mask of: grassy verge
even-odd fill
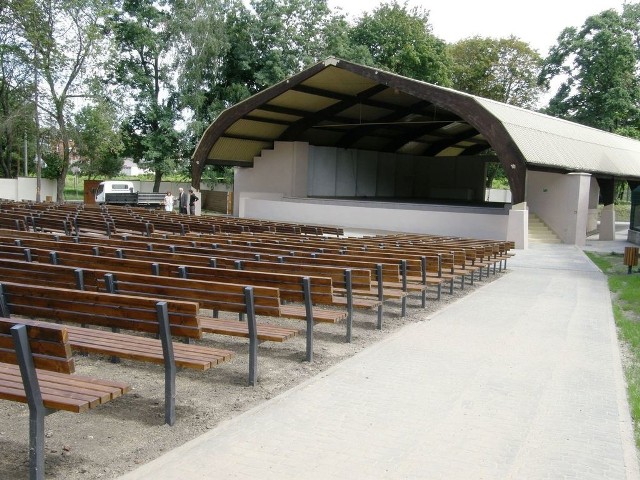
[[[623,265],[623,256],[619,254],[602,254],[591,252],[586,252],[592,261],[607,275],[612,297],[613,311],[619,338],[624,343],[623,356],[623,363],[628,386],[628,399],[634,426],[634,433],[636,444],[640,449],[640,276],[635,268],[634,274],[627,275],[628,266]]]

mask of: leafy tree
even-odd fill
[[[110,177],[118,174],[122,168],[123,162],[122,154],[124,147],[114,106],[105,102],[94,105],[89,105],[82,108],[75,116],[75,129],[74,140],[76,152],[80,159],[79,163],[80,173],[90,178],[99,176]]]
[[[365,13],[353,28],[349,35],[352,44],[364,46],[369,50],[373,64],[404,76],[444,86],[451,85],[451,65],[446,50],[446,44],[431,33],[428,11],[417,7],[408,10],[407,3],[401,4],[395,1],[383,3],[371,13]]]
[[[541,56],[526,43],[512,36],[508,38],[496,39],[476,36],[462,40],[449,46],[449,51],[452,61],[452,88],[483,97],[526,108],[533,108],[544,88],[537,82],[542,63]]]
[[[69,119],[69,112],[74,100],[88,94],[84,83],[90,62],[95,58],[104,35],[102,20],[109,5],[104,2],[96,0],[8,0],[8,12],[16,27],[25,56],[31,60],[31,67],[42,80],[43,89],[36,106],[47,114],[50,122],[55,125],[60,134],[62,165],[57,178],[57,198],[63,201],[66,175],[69,167],[70,140]]]
[[[252,0],[251,5],[255,13],[252,32],[256,51],[255,62],[254,84],[253,88],[259,91],[278,82],[327,56],[329,47],[335,34],[334,29],[342,16],[334,14],[329,7],[326,0]]]
[[[343,16],[332,13],[325,0],[252,0],[250,9],[241,0],[198,0],[177,5],[176,18],[193,19],[189,21],[178,21],[180,28],[176,59],[180,104],[181,108],[189,113],[189,137],[185,146],[191,151],[207,126],[225,109],[301,70],[305,66],[335,54],[344,54],[359,50],[351,48],[347,32],[349,27]],[[212,178],[229,178],[231,170],[224,167],[212,174]]]
[[[180,151],[181,136],[175,127],[180,117],[171,68],[174,53],[175,36],[172,23],[173,3],[148,0],[123,0],[120,10],[112,17],[110,24],[117,47],[109,63],[115,65],[111,78],[112,83],[126,90],[133,102],[133,110],[123,128],[125,153],[144,166],[154,171],[154,191],[159,191],[162,176],[173,171]]]
[[[355,59],[347,34],[349,27],[342,15],[334,14],[327,5],[326,0],[252,0],[250,9],[241,0],[198,0],[194,2],[186,2],[176,12],[177,17],[193,19],[188,22],[180,21],[180,35],[177,60],[181,105],[192,112],[191,126],[198,137],[206,127],[221,111],[299,71],[306,66],[332,55],[349,53]]]
[[[42,155],[43,166],[42,173],[42,177],[53,180],[57,179],[60,175],[62,171],[63,167],[64,159],[60,154],[54,151],[45,151]]]
[[[638,42],[638,6],[626,7],[621,15],[614,10],[607,10],[588,18],[580,30],[572,27],[564,29],[545,61],[540,77],[540,82],[546,85],[556,77],[565,78],[546,109],[546,113],[572,120],[608,131],[625,133],[638,128],[640,92],[637,75],[639,53]]]
[[[33,87],[28,68],[28,59],[24,57],[24,52],[15,42],[14,33],[11,28],[0,28],[0,164],[3,177],[12,177],[20,172],[25,173],[21,165],[24,154],[23,147],[25,137],[33,139],[35,135],[33,104],[31,97]],[[0,14],[0,21],[4,26],[9,20]]]

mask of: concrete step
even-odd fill
[[[538,216],[531,212],[529,212],[529,224],[528,239],[530,243],[557,244],[563,243],[560,239]]]

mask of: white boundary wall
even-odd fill
[[[15,179],[0,178],[0,198],[15,201],[36,201],[37,178],[33,177],[19,177]],[[53,202],[57,201],[57,188],[56,181],[42,178],[41,181],[41,201],[44,201],[49,195]]]

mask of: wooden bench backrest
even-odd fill
[[[92,291],[108,292],[104,274],[112,273],[116,282],[117,293],[163,299],[196,302],[203,308],[240,313],[246,313],[246,304],[244,294],[245,284],[235,284],[139,274],[125,271],[128,261],[120,261],[119,270],[87,268],[87,262],[78,262],[82,267],[73,267],[21,261],[0,260],[0,280],[12,281],[16,283],[34,283],[40,285],[71,289],[77,288],[76,270],[81,270],[85,289]],[[278,288],[254,287],[254,301],[256,314],[275,316],[279,316],[280,301]]]
[[[26,324],[30,347],[35,367],[40,369],[64,373],[74,373],[75,369],[71,348],[69,344],[67,331],[63,326],[54,324],[44,325],[23,320],[16,320],[8,318],[0,318],[0,362],[18,365],[14,342],[10,329],[17,324]]]
[[[297,256],[284,256],[284,263],[307,265],[321,265],[345,268],[367,268],[371,273],[373,279],[376,275],[376,263],[365,259],[360,259],[360,261],[343,259],[301,257]],[[382,269],[383,282],[400,282],[400,269],[399,265],[385,263],[381,263]]]
[[[5,213],[0,213],[0,227],[5,228],[11,229],[19,231],[26,231],[26,224],[25,217],[20,215],[9,215]]]
[[[329,277],[332,279],[333,286],[337,288],[345,288],[345,268],[335,267],[320,265],[309,265],[266,262],[250,261],[243,261],[244,268],[247,270],[262,271],[268,271],[316,276]],[[354,289],[367,290],[371,288],[371,272],[369,269],[357,268],[352,268],[352,286]]]
[[[33,318],[39,318],[100,326],[159,334],[159,326],[156,305],[160,299],[66,289],[36,285],[27,285],[3,280],[1,284],[7,306],[12,315],[18,315]],[[176,336],[201,338],[202,334],[198,318],[199,305],[193,302],[167,301],[171,333]]]
[[[236,289],[241,285],[268,287],[281,290],[271,293],[254,291],[257,314],[270,315],[277,315],[280,297],[289,301],[304,302],[304,293],[301,275],[282,274],[270,272],[241,271],[228,269],[216,269],[188,265],[187,269],[189,278],[196,280],[203,280],[221,283],[234,283]],[[121,272],[147,275],[151,274],[151,262],[109,257],[102,257],[64,252],[58,252],[58,261],[60,265],[71,266],[85,270],[85,286],[90,289],[95,286],[88,274],[88,269],[104,272]],[[327,277],[310,277],[312,298],[315,304],[331,304],[333,297],[332,280]],[[204,296],[197,299],[203,308],[211,308],[227,311],[245,311],[244,304],[228,302],[223,306],[217,299]],[[179,271],[180,265],[168,264],[158,264],[160,276],[174,277],[173,282],[180,275]],[[49,277],[53,285],[69,288],[70,277],[62,279],[56,276],[54,269],[43,273],[43,277]],[[33,259],[42,262],[48,262],[48,253],[39,249],[32,249]],[[15,273],[21,281],[27,281],[31,275],[30,271],[38,267],[26,265],[24,271]],[[159,284],[161,280],[153,281],[154,277],[148,277],[147,282]],[[14,255],[15,260],[23,260],[18,255]],[[20,251],[21,247],[10,247]],[[213,287],[207,289],[213,294]],[[174,298],[186,298],[181,295]],[[0,245],[0,256],[3,249]],[[197,297],[191,296],[194,301]],[[147,294],[151,289],[147,288]]]
[[[251,270],[239,270],[205,267],[187,266],[188,278],[206,281],[227,282],[239,283],[245,285],[250,285],[277,288],[283,300],[303,303],[305,298],[302,279],[305,275],[297,274],[276,273],[272,271],[262,272]],[[320,304],[333,304],[333,289],[331,277],[313,277],[309,276],[313,303]],[[171,276],[179,276],[179,266],[171,265]]]
[[[247,313],[245,298],[244,289],[246,285],[207,281],[134,274],[123,272],[116,272],[114,276],[118,293],[128,295],[188,301],[196,301],[203,308],[228,312]],[[253,286],[254,302],[255,313],[259,315],[274,316],[280,316],[280,293],[278,288],[259,286]],[[98,282],[100,291],[106,291],[104,277],[99,277]]]
[[[16,259],[6,259],[2,258],[0,261],[0,281],[4,280],[16,283],[22,283],[26,284],[33,283],[46,286],[65,288],[77,288],[74,272],[76,269],[72,267],[62,267],[44,263],[28,262]],[[85,284],[87,284],[95,290],[95,282],[90,278],[85,278]]]

